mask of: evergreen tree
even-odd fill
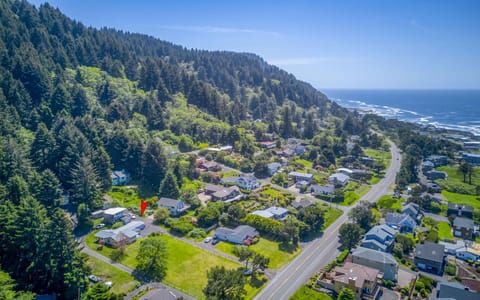
[[[77,204],[84,203],[92,208],[100,206],[101,195],[99,182],[96,170],[90,159],[85,156],[82,156],[71,171],[71,198],[73,203]]]
[[[62,196],[61,185],[59,181],[53,172],[49,169],[46,169],[40,173],[40,178],[41,180],[39,184],[36,188],[35,195],[36,199],[46,207],[50,209],[56,207],[60,204],[61,196]]]
[[[143,174],[142,178],[145,185],[151,188],[153,190],[157,192],[160,182],[164,179],[167,167],[167,160],[160,142],[156,140],[151,140],[147,145],[147,146],[142,159]]]
[[[136,270],[142,274],[148,277],[158,281],[162,280],[166,276],[167,254],[166,244],[160,237],[156,236],[154,237],[150,237],[146,239],[141,241],[140,248],[136,257],[137,261],[137,265]]]
[[[207,285],[204,290],[204,293],[207,299],[226,300],[237,300],[242,299],[246,292],[244,288],[245,282],[245,278],[241,270],[229,270],[222,266],[213,266],[207,273],[208,280]]]
[[[175,176],[172,172],[168,172],[165,177],[160,184],[159,193],[160,196],[169,198],[176,199],[179,197],[180,193],[179,186],[178,188],[177,180]]]

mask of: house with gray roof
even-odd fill
[[[312,185],[310,188],[310,192],[315,196],[329,196],[334,195],[335,191],[335,186],[332,184],[329,184],[325,185]]]
[[[288,175],[290,178],[296,182],[300,181],[304,181],[311,182],[313,179],[313,174],[308,173],[296,172],[290,172]]]
[[[331,175],[328,178],[328,182],[336,186],[345,186],[348,182],[350,177],[342,173],[336,173]]]
[[[448,299],[465,300],[480,300],[480,294],[457,282],[442,282],[437,283],[435,296],[430,299],[433,300]]]
[[[184,212],[191,206],[184,203],[186,202],[179,200],[163,197],[161,197],[157,202],[158,208],[162,207],[167,208],[170,210],[170,214],[173,216],[178,216]]]
[[[282,208],[283,207],[272,206],[265,210],[268,212],[272,214],[274,219],[279,220],[285,220],[287,217],[288,213],[288,209]]]
[[[298,210],[311,206],[312,206],[316,205],[312,202],[306,199],[303,199],[298,202],[297,201],[293,201],[291,205],[296,209]]]
[[[223,178],[221,181],[222,184],[233,184],[237,185],[241,188],[247,190],[253,190],[259,187],[260,185],[258,182],[256,177],[252,174],[243,174],[245,175],[237,176],[230,176],[226,178]]]
[[[385,224],[397,230],[401,233],[411,233],[415,235],[415,231],[417,224],[415,220],[413,218],[406,214],[399,214],[395,212],[393,213],[387,213],[385,219]]]
[[[96,233],[95,236],[100,244],[103,244],[112,247],[117,247],[123,244],[125,245],[130,244],[136,241],[139,232],[145,228],[145,224],[140,221],[133,221],[123,226],[113,230],[102,230]]]
[[[269,170],[269,175],[272,176],[281,169],[282,165],[281,164],[277,162],[275,162],[267,164],[268,172]]]
[[[366,234],[362,241],[361,246],[367,248],[384,252],[389,252],[393,246],[394,241],[395,239],[396,231],[392,228],[388,226],[383,224],[384,225],[378,225],[371,228]]]
[[[408,215],[415,220],[416,220],[418,215],[420,212],[420,208],[418,204],[411,202],[407,204],[402,206],[402,211],[401,209],[402,214],[406,214]]]
[[[215,230],[214,238],[224,241],[230,242],[236,244],[243,244],[247,239],[251,238],[255,238],[258,234],[255,228],[247,225],[240,225],[233,229],[228,228],[224,227],[220,227]]]
[[[440,244],[425,241],[424,244],[418,244],[415,250],[414,259],[414,263],[420,270],[428,272],[439,275],[443,274],[444,265],[445,261],[445,246]]]
[[[449,202],[448,201],[447,214],[448,216],[453,215],[468,218],[473,218],[473,207],[471,206]]]
[[[391,254],[367,248],[359,247],[352,252],[352,262],[356,264],[363,265],[372,268],[376,269],[383,273],[383,278],[386,280],[397,281],[397,276],[399,264],[397,262]]]
[[[474,221],[470,219],[460,217],[456,217],[453,222],[453,232],[455,237],[457,237],[470,240],[473,238],[474,230]]]

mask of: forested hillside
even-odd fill
[[[78,209],[77,221],[82,224],[89,212],[100,206],[102,195],[111,188],[111,169],[127,169],[146,192],[157,192],[161,181],[170,169],[180,178],[189,175],[191,161],[169,160],[169,152],[197,150],[201,145],[232,144],[245,157],[253,157],[257,140],[265,140],[268,132],[283,137],[315,138],[312,159],[327,164],[335,163],[335,153],[344,153],[347,134],[364,134],[366,126],[358,118],[329,100],[308,84],[251,54],[191,50],[147,36],[106,29],[89,28],[64,16],[60,11],[46,4],[37,9],[25,1],[0,1],[0,265],[15,281],[18,290],[32,291],[39,294],[55,292],[62,298],[75,298],[78,292],[85,289],[87,269],[75,248],[70,220],[59,207],[63,192],[70,192],[72,205]],[[12,289],[11,283],[3,287]]]

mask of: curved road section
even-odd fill
[[[338,249],[340,245],[338,238],[339,230],[340,226],[348,220],[348,214],[353,206],[347,208],[341,217],[334,222],[324,233],[322,237],[310,242],[298,256],[291,262],[277,273],[275,277],[270,280],[267,285],[255,298],[259,300],[268,300],[272,299],[279,300],[288,299],[305,283],[324,266],[337,257],[339,253]],[[383,195],[387,194],[390,187],[394,184],[396,175],[400,168],[401,156],[400,151],[394,143],[390,141],[390,149],[392,156],[390,166],[382,180],[371,188],[371,190],[360,199],[357,203],[362,200],[366,200],[370,202],[375,202]]]

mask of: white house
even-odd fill
[[[127,184],[130,180],[130,175],[127,171],[123,170],[115,170],[111,172],[112,185],[116,186],[117,185],[123,185]]]
[[[120,220],[120,219],[126,215],[127,209],[122,207],[117,207],[115,208],[110,208],[105,210],[103,214],[104,219],[104,223],[109,224],[113,224]]]
[[[140,221],[135,221],[116,229],[112,230],[102,230],[98,232],[95,236],[98,240],[98,242],[112,247],[117,247],[121,244],[129,244],[134,242],[137,238],[139,232],[145,228],[145,224]]]
[[[250,226],[246,225],[241,225],[233,229],[228,228],[224,227],[220,227],[215,230],[214,238],[224,241],[230,242],[236,244],[243,244],[247,239],[256,237],[257,233],[256,229]]]
[[[242,188],[242,189],[249,190],[253,190],[259,187],[260,186],[255,176],[251,174],[244,174],[246,175],[238,176],[230,176],[221,180],[221,183],[226,184],[235,184]]]
[[[171,198],[161,197],[157,202],[158,208],[162,207],[167,208],[170,210],[170,214],[173,216],[177,216],[187,210],[190,206],[185,204],[184,201],[172,199]]]

